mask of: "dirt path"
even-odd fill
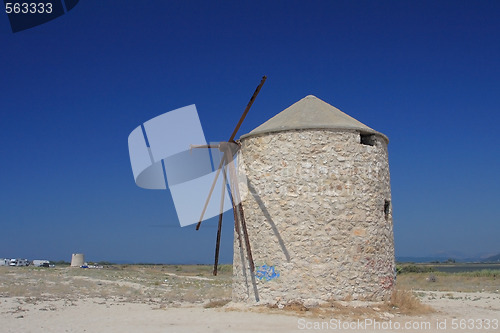
[[[389,316],[384,319],[362,318],[343,318],[313,316],[306,314],[289,313],[284,314],[249,311],[218,309],[206,309],[201,306],[172,308],[163,308],[149,304],[131,303],[99,298],[89,298],[73,301],[61,299],[39,300],[23,297],[4,297],[0,299],[0,318],[2,332],[142,332],[282,332],[319,331],[359,332],[500,332],[500,295],[492,293],[468,293],[422,292],[424,301],[435,308],[438,312],[431,315],[410,317],[401,315]],[[486,329],[486,320],[489,320],[490,329]],[[480,322],[483,328],[479,329]],[[456,328],[451,327],[456,323]]]

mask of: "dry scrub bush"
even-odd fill
[[[412,291],[404,289],[394,289],[390,299],[387,304],[391,308],[396,310],[401,313],[414,315],[419,314],[426,314],[435,311],[429,306],[421,303],[419,299],[414,295]]]
[[[220,299],[218,300],[212,300],[206,304],[205,303],[204,308],[219,308],[223,307],[231,301],[230,299]]]

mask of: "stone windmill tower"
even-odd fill
[[[240,165],[247,177],[239,186],[247,191],[241,195],[255,267],[255,275],[251,274],[245,244],[234,241],[233,301],[239,302],[281,304],[298,301],[308,305],[333,300],[383,300],[390,296],[394,281],[394,253],[391,197],[387,147],[388,138],[314,96],[308,95],[241,138]],[[236,232],[235,238],[243,237]]]

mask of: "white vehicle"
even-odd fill
[[[11,259],[9,265],[10,266],[28,266],[29,264],[28,260],[26,259]]]
[[[10,262],[10,259],[1,258],[0,261],[0,266],[9,266]]]
[[[50,263],[49,260],[33,260],[32,262],[33,266],[38,267],[49,267]]]

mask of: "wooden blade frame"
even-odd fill
[[[240,235],[242,229],[251,274],[254,275],[255,266],[253,260],[249,238],[245,220],[243,208],[239,192],[238,180],[236,176],[236,172],[233,161],[233,156],[232,152],[227,145],[220,144],[218,147],[223,153],[223,157],[219,165],[203,209],[201,213],[199,221],[196,226],[196,230],[199,230],[200,226],[209,203],[214,189],[220,174],[221,168],[224,168],[223,177],[224,177],[221,195],[220,211],[218,224],[213,275],[217,275],[217,270],[219,255],[221,233],[224,205],[224,197],[227,183],[228,183],[232,194],[231,199],[233,211],[235,227],[240,247],[242,246]],[[227,143],[233,143],[237,133],[267,78],[264,75],[251,98],[231,135]],[[197,146],[191,145],[191,148],[215,148],[218,146],[210,145],[201,145]],[[225,170],[225,165],[229,165],[230,178],[228,182]]]
[[[250,271],[253,277],[255,268],[248,234],[243,208],[240,197],[239,192],[238,180],[236,175],[236,171],[232,159],[229,163],[230,180],[231,179],[233,184],[232,193],[234,197],[233,202],[233,208],[235,219],[235,225],[239,223],[243,234],[248,259]],[[239,238],[240,233],[238,229],[236,229]],[[235,202],[238,202],[238,207],[236,207]],[[241,239],[240,241],[240,248],[241,246]]]
[[[257,87],[255,91],[247,105],[241,117],[229,139],[228,142],[234,142],[234,139],[245,118],[248,113],[250,108],[253,104],[256,98],[267,78],[268,77],[264,76],[263,77],[260,83]],[[199,230],[202,221],[210,200],[217,181],[220,173],[220,170],[223,165],[225,160],[224,155],[219,165],[210,190],[200,217],[199,221],[196,226],[196,230]],[[202,145],[198,146],[194,145],[191,145],[191,149],[194,148],[214,148],[214,145]]]
[[[220,211],[218,223],[218,226],[216,242],[215,255],[214,264],[213,275],[215,276],[217,275],[218,263],[219,256],[220,242],[222,225],[224,206],[225,194],[227,178],[225,174],[225,170],[222,170],[223,174],[224,175],[222,185],[221,197],[220,202]],[[225,169],[225,165],[224,168]]]
[[[256,98],[267,78],[267,76],[263,76],[263,77],[260,83],[257,87],[242,115],[233,132],[228,142],[230,142],[234,141],[234,139],[237,133],[250,109]]]

